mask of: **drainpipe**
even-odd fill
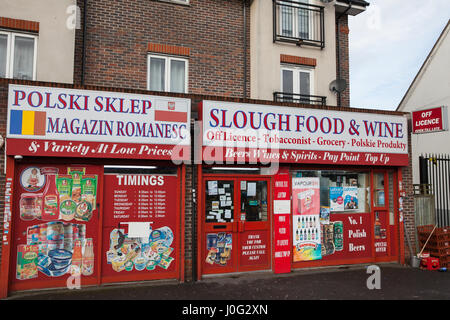
[[[340,79],[341,77],[341,72],[340,67],[341,69],[340,62],[340,40],[339,33],[340,35],[339,25],[339,21],[341,17],[348,13],[348,12],[352,7],[352,0],[349,0],[349,5],[344,12],[343,12],[337,17],[336,18],[336,39],[337,59],[337,78]],[[341,93],[337,91],[338,100],[337,105],[338,103],[338,107],[341,107],[342,102],[341,101]]]
[[[247,28],[247,12],[246,7],[248,2],[249,1],[245,0],[243,2],[243,20],[244,18],[243,27],[243,37],[244,57],[244,68],[243,89],[243,95],[245,100],[247,97],[247,77],[246,79],[247,73],[247,67],[248,69],[247,62],[247,32],[246,34]]]
[[[84,4],[83,21],[83,33],[82,52],[82,62],[81,81],[81,85],[84,86],[85,82],[85,73],[86,47],[86,43],[87,23],[87,0],[84,0]]]

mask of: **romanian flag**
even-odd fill
[[[16,135],[33,135],[44,136],[46,127],[46,112],[36,111],[10,110],[10,126],[9,133]]]

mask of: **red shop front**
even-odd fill
[[[202,137],[202,165],[198,166],[199,201],[198,206],[198,276],[246,271],[271,270],[275,273],[289,272],[296,268],[383,262],[402,262],[403,254],[401,168],[408,165],[408,134],[406,118],[402,114],[388,115],[365,112],[347,112],[318,109],[309,109],[212,101],[202,101],[201,110],[203,124]]]
[[[4,231],[1,272],[1,297],[5,297],[10,291],[66,287],[70,288],[108,283],[162,279],[183,279],[184,260],[183,237],[185,167],[182,161],[190,158],[189,124],[190,120],[190,100],[185,99],[100,91],[9,85]]]

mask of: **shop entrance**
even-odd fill
[[[202,230],[201,263],[203,267],[203,274],[207,274],[250,271],[269,269],[271,265],[270,252],[271,245],[270,228],[271,214],[270,187],[270,178],[250,177],[235,178],[228,176],[211,176],[203,179],[202,192],[204,197],[202,215]]]

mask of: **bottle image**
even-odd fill
[[[79,239],[74,241],[74,246],[72,258],[72,263],[71,267],[70,272],[72,276],[79,276],[81,275],[82,261],[82,243]]]
[[[307,239],[310,240],[311,240],[311,236],[310,231],[309,229],[308,232]]]
[[[87,238],[86,241],[85,249],[84,253],[82,257],[82,275],[87,276],[92,275],[94,270],[94,253],[93,242],[92,238]]]
[[[300,241],[303,241],[304,240],[303,231],[304,230],[300,230]]]
[[[375,239],[381,239],[381,223],[379,217],[379,212],[376,212],[376,218],[374,224],[374,235]]]
[[[343,222],[341,221],[335,221],[333,224],[334,237],[333,238],[334,243],[336,252],[337,251],[342,251],[343,249]]]
[[[42,200],[42,220],[47,221],[57,220],[59,217],[59,194],[57,190],[56,183],[56,174],[52,173],[46,174],[46,185],[43,193]]]
[[[302,228],[305,228],[305,221],[303,217],[302,218]]]
[[[311,238],[313,240],[315,240],[315,231],[313,228]]]

